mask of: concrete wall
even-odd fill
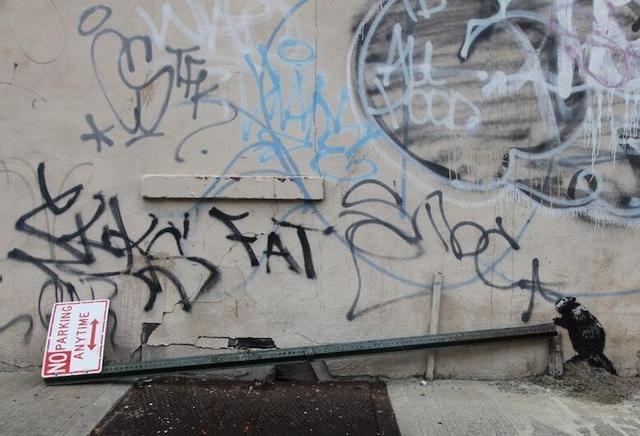
[[[109,1],[93,5],[87,1],[3,0],[0,4],[0,360],[4,370],[40,364],[50,308],[55,301],[111,298],[107,359],[132,359],[211,352],[228,346],[228,337],[271,337],[279,347],[423,334],[428,330],[433,273],[444,276],[440,331],[450,332],[551,322],[557,297],[573,294],[602,322],[607,335],[606,352],[622,374],[636,375],[640,345],[639,192],[640,151],[639,128],[640,48],[634,28],[640,9],[633,1],[390,0],[380,3],[358,0]],[[437,370],[440,375],[498,377],[544,369],[546,351],[544,343],[522,343],[442,351]],[[415,374],[425,371],[424,353],[334,362],[329,367],[336,374]],[[573,353],[565,334],[566,357]]]

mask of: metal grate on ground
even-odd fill
[[[245,434],[268,435],[298,435],[303,434],[326,435],[400,435],[384,383],[361,382],[325,383],[274,382],[270,383],[225,381],[193,377],[161,377],[132,388],[121,398],[94,429],[91,435],[241,435]]]

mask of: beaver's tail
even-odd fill
[[[612,362],[608,359],[604,353],[600,353],[591,357],[589,361],[593,366],[600,367],[604,369],[614,375],[618,375],[616,370]]]

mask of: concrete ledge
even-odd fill
[[[198,199],[202,198],[229,199],[293,200],[322,200],[324,195],[323,186],[323,178],[319,177],[297,176],[239,176],[227,175],[211,176],[189,175],[142,175],[141,180],[141,193],[143,198],[154,199]]]

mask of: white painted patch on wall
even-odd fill
[[[189,199],[200,198],[233,199],[288,200],[322,200],[324,196],[323,183],[323,178],[319,177],[299,176],[245,176],[223,175],[142,175],[141,180],[141,195],[147,199]]]

